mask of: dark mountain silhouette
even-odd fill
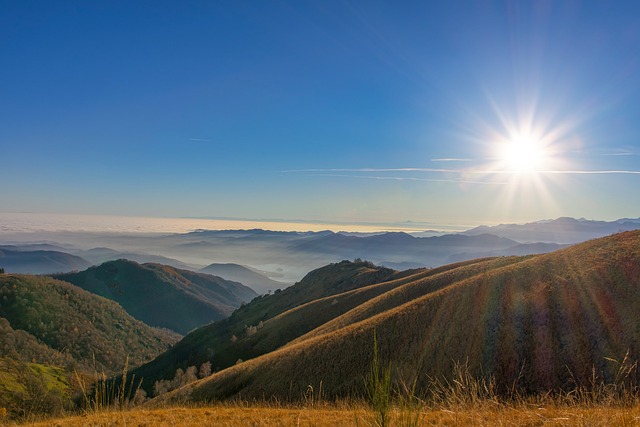
[[[84,269],[92,264],[82,258],[62,252],[47,250],[19,250],[7,249],[5,245],[0,251],[0,267],[4,268],[6,272],[17,273],[44,274],[66,272]]]
[[[239,283],[225,280],[219,277],[175,268],[158,264],[141,264],[126,260],[109,261],[81,272],[58,275],[54,276],[94,293],[116,301],[130,314],[150,325],[168,328],[183,334],[199,326],[227,317],[241,304],[249,301],[257,295],[253,290]]]
[[[272,279],[267,276],[252,269],[238,264],[230,263],[213,263],[199,270],[200,272],[221,277],[228,280],[239,282],[251,288],[261,294],[267,293],[274,290],[284,288],[290,285],[289,283],[279,282]]]
[[[52,251],[69,253],[71,249],[59,245],[47,243],[21,243],[23,244],[0,245],[0,249],[4,249],[16,251],[36,251],[40,250],[45,251]]]
[[[459,235],[448,235],[426,238],[417,238],[405,233],[386,233],[367,237],[347,236],[340,234],[330,234],[311,239],[306,239],[295,244],[292,248],[299,253],[318,254],[325,254],[330,256],[351,259],[358,257],[371,260],[375,263],[413,262],[423,265],[434,266],[446,264],[451,256],[464,253],[470,250],[490,252],[509,248],[517,245],[517,241],[486,234],[473,236]]]
[[[162,264],[181,269],[188,270],[197,270],[197,267],[188,264],[172,258],[144,253],[130,252],[124,252],[102,247],[81,251],[75,253],[95,265],[98,265],[108,261],[112,261],[121,259],[125,259],[136,262],[141,264],[148,263]]]

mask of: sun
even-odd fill
[[[543,145],[540,140],[533,135],[527,134],[518,134],[503,144],[501,158],[504,169],[508,171],[522,173],[532,173],[537,171],[544,166],[545,160],[545,151]]]

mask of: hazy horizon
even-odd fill
[[[417,232],[426,231],[452,232],[463,231],[478,225],[493,225],[489,224],[433,224],[412,222],[380,224],[382,223],[334,223],[319,221],[272,219],[222,218],[181,218],[141,216],[101,215],[20,212],[0,212],[0,238],[12,234],[44,232],[143,233],[184,233],[199,230],[226,230],[259,229],[274,231],[291,231],[304,232],[309,231],[358,232],[369,233],[392,231]]]
[[[213,218],[185,218],[97,215],[59,214],[24,212],[0,212],[0,243],[5,243],[14,237],[19,242],[21,237],[32,234],[61,233],[158,234],[187,233],[200,230],[239,230],[260,229],[274,231],[296,232],[323,231],[365,233],[396,232],[417,233],[427,231],[432,231],[445,234],[465,231],[480,226],[493,226],[505,223],[445,224],[423,223],[408,221],[401,223],[378,224],[366,223],[331,223],[319,221],[312,221],[273,219]],[[584,218],[589,220],[602,221],[614,221],[622,218],[605,219],[597,218]],[[540,218],[532,222],[552,220],[557,218]]]

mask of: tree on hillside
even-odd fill
[[[5,272],[4,268],[0,268],[0,274],[4,274]]]
[[[202,364],[199,370],[198,374],[199,378],[204,378],[210,376],[212,372],[211,366],[212,367],[210,360]]]

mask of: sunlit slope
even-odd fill
[[[350,309],[342,315],[333,317],[308,333],[294,340],[289,344],[294,344],[310,338],[329,333],[373,316],[390,310],[429,293],[434,292],[449,286],[461,280],[481,274],[499,267],[522,261],[521,257],[502,257],[498,258],[480,259],[458,263],[423,271],[417,274],[413,274],[397,286],[389,287],[387,283],[373,285],[367,289],[363,289],[337,296],[331,303],[335,305],[347,305]],[[309,313],[308,306],[301,306],[294,311],[302,311],[305,316],[316,313]],[[358,299],[358,304],[349,304],[354,297],[361,295],[365,297]],[[319,304],[323,302],[319,300],[309,304]],[[317,310],[319,316],[322,310]],[[283,316],[290,314],[285,312]]]
[[[72,378],[69,372],[58,366],[50,366],[15,360],[10,358],[0,357],[0,408],[3,408],[2,422],[6,415],[13,417],[26,417],[37,412],[52,413],[60,410],[69,399],[74,391],[71,382]]]
[[[471,372],[477,376],[494,376],[500,390],[505,391],[515,385],[531,392],[574,387],[575,383],[587,384],[594,368],[598,375],[611,379],[619,366],[606,358],[622,359],[626,352],[634,359],[640,354],[640,241],[640,232],[628,232],[588,242],[550,254],[523,258],[515,262],[505,259],[493,267],[434,290],[427,287],[405,303],[387,305],[387,310],[372,310],[369,318],[356,316],[344,326],[237,365],[196,383],[189,389],[191,398],[196,401],[235,397],[258,398],[274,396],[283,399],[300,399],[310,384],[316,391],[322,385],[324,396],[342,396],[360,392],[372,358],[374,330],[377,334],[380,357],[392,364],[395,380],[411,381],[417,377],[419,390],[425,388],[428,377],[451,377],[454,363],[468,361]],[[419,284],[411,282],[388,292],[402,294],[403,287],[419,289]],[[382,301],[387,298],[384,294],[378,297]]]
[[[59,279],[67,281],[89,291],[116,301],[130,314],[150,325],[167,328],[184,334],[199,326],[227,317],[241,304],[249,301],[257,295],[253,290],[239,283],[230,281],[211,275],[193,272],[159,264],[141,264],[126,260],[109,261],[81,272],[57,275]]]
[[[342,314],[349,308],[344,304],[337,306],[330,303],[333,296],[365,289],[371,285],[391,280],[387,286],[391,287],[395,286],[394,279],[402,280],[403,274],[387,268],[377,267],[365,262],[355,262],[343,261],[311,272],[300,282],[275,294],[262,296],[239,308],[228,318],[200,328],[189,334],[172,348],[154,360],[133,372],[137,378],[145,378],[143,386],[150,392],[155,380],[172,378],[177,368],[185,369],[189,366],[199,366],[205,362],[210,361],[214,370],[232,366],[240,359],[245,360],[265,354],[278,348],[315,328],[335,316]],[[284,313],[290,313],[294,308],[316,303],[316,301],[328,301],[329,310],[308,310],[304,316],[292,316],[278,317]],[[359,303],[376,294],[374,290],[365,291],[364,299],[358,299]]]

